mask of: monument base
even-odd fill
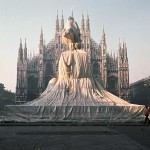
[[[143,112],[144,106],[138,105],[118,106],[31,106],[19,105],[17,106],[13,105],[9,105],[5,107],[5,108],[9,117],[4,121],[23,122],[51,122],[66,121],[86,122],[132,122],[141,121],[144,119]]]

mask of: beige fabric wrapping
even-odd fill
[[[58,79],[54,78],[50,80],[47,88],[42,94],[39,98],[32,101],[19,106],[7,106],[6,109],[10,116],[9,121],[23,121],[27,122],[28,121],[32,122],[41,121],[61,121],[74,120],[79,122],[82,121],[112,121],[116,122],[133,121],[138,121],[143,119],[143,110],[144,106],[136,105],[131,104],[108,92],[104,90],[100,84],[94,78],[91,72],[91,68],[88,59],[87,53],[83,51],[79,50],[75,50],[73,51],[67,51],[62,53],[59,62],[59,74]]]
[[[25,104],[25,105],[40,106],[38,105],[64,106],[91,106],[112,105],[130,105],[129,103],[123,100],[104,90],[100,84],[96,81],[92,75],[91,71],[90,62],[89,64],[87,53],[81,50],[76,50],[72,51],[66,51],[62,53],[59,62],[59,73],[58,80],[53,78],[49,83],[48,87],[47,88],[43,94],[39,98],[35,100]]]

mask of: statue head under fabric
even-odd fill
[[[74,19],[73,17],[69,17],[67,21],[66,25],[62,32],[62,40],[63,44],[69,45],[68,46],[70,50],[80,49],[81,47],[80,31],[80,30],[77,23]]]

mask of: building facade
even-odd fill
[[[150,105],[150,75],[149,77],[142,79],[136,82],[131,84],[130,87],[131,102],[135,104],[146,105]]]
[[[50,79],[57,76],[58,63],[61,52],[68,50],[68,47],[62,44],[62,38],[61,34],[64,27],[64,18],[62,13],[60,21],[57,14],[56,18],[55,33],[54,37],[47,45],[44,41],[42,28],[41,31],[39,45],[39,53],[36,55],[32,55],[28,56],[26,40],[23,48],[21,39],[18,53],[17,72],[16,97],[16,103],[19,104],[32,100],[36,98],[45,90]],[[81,48],[82,50],[87,52],[89,57],[91,61],[92,70],[95,77],[104,87],[106,89],[112,93],[118,96],[127,100],[129,99],[129,70],[127,52],[126,42],[124,41],[122,47],[120,41],[118,45],[117,55],[108,52],[107,50],[106,37],[105,32],[103,27],[102,39],[100,39],[100,43],[96,43],[91,36],[90,27],[90,20],[88,14],[85,19],[82,13],[80,30],[81,34],[81,41],[82,39]]]
[[[4,114],[1,112],[5,110],[4,109],[5,105],[14,105],[15,103],[15,93],[11,92],[12,91],[5,90],[4,84],[0,83],[0,113]]]

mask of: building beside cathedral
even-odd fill
[[[138,81],[134,82],[135,83],[130,84],[130,99],[131,103],[143,105],[145,105],[149,106],[150,104],[150,76],[148,77],[147,77]]]
[[[28,53],[26,41],[23,48],[21,39],[20,44],[18,52],[17,73],[16,96],[16,104],[21,104],[28,101],[32,100],[38,97],[46,88],[50,79],[57,76],[58,63],[61,52],[68,50],[68,47],[62,44],[61,36],[62,30],[64,27],[64,18],[62,13],[60,21],[57,13],[56,20],[55,33],[54,37],[47,45],[44,41],[42,28],[41,31],[39,45],[39,53],[36,55],[28,56],[27,53]],[[90,27],[90,20],[88,14],[85,20],[83,14],[82,14],[80,30],[82,43],[81,44],[82,50],[87,52],[89,57],[91,61],[92,70],[94,75],[104,87],[106,89],[112,93],[126,100],[129,100],[129,70],[127,52],[126,42],[124,41],[122,46],[120,40],[118,45],[117,54],[108,53],[105,32],[103,28],[102,38],[100,39],[100,43],[96,43],[91,36]]]

